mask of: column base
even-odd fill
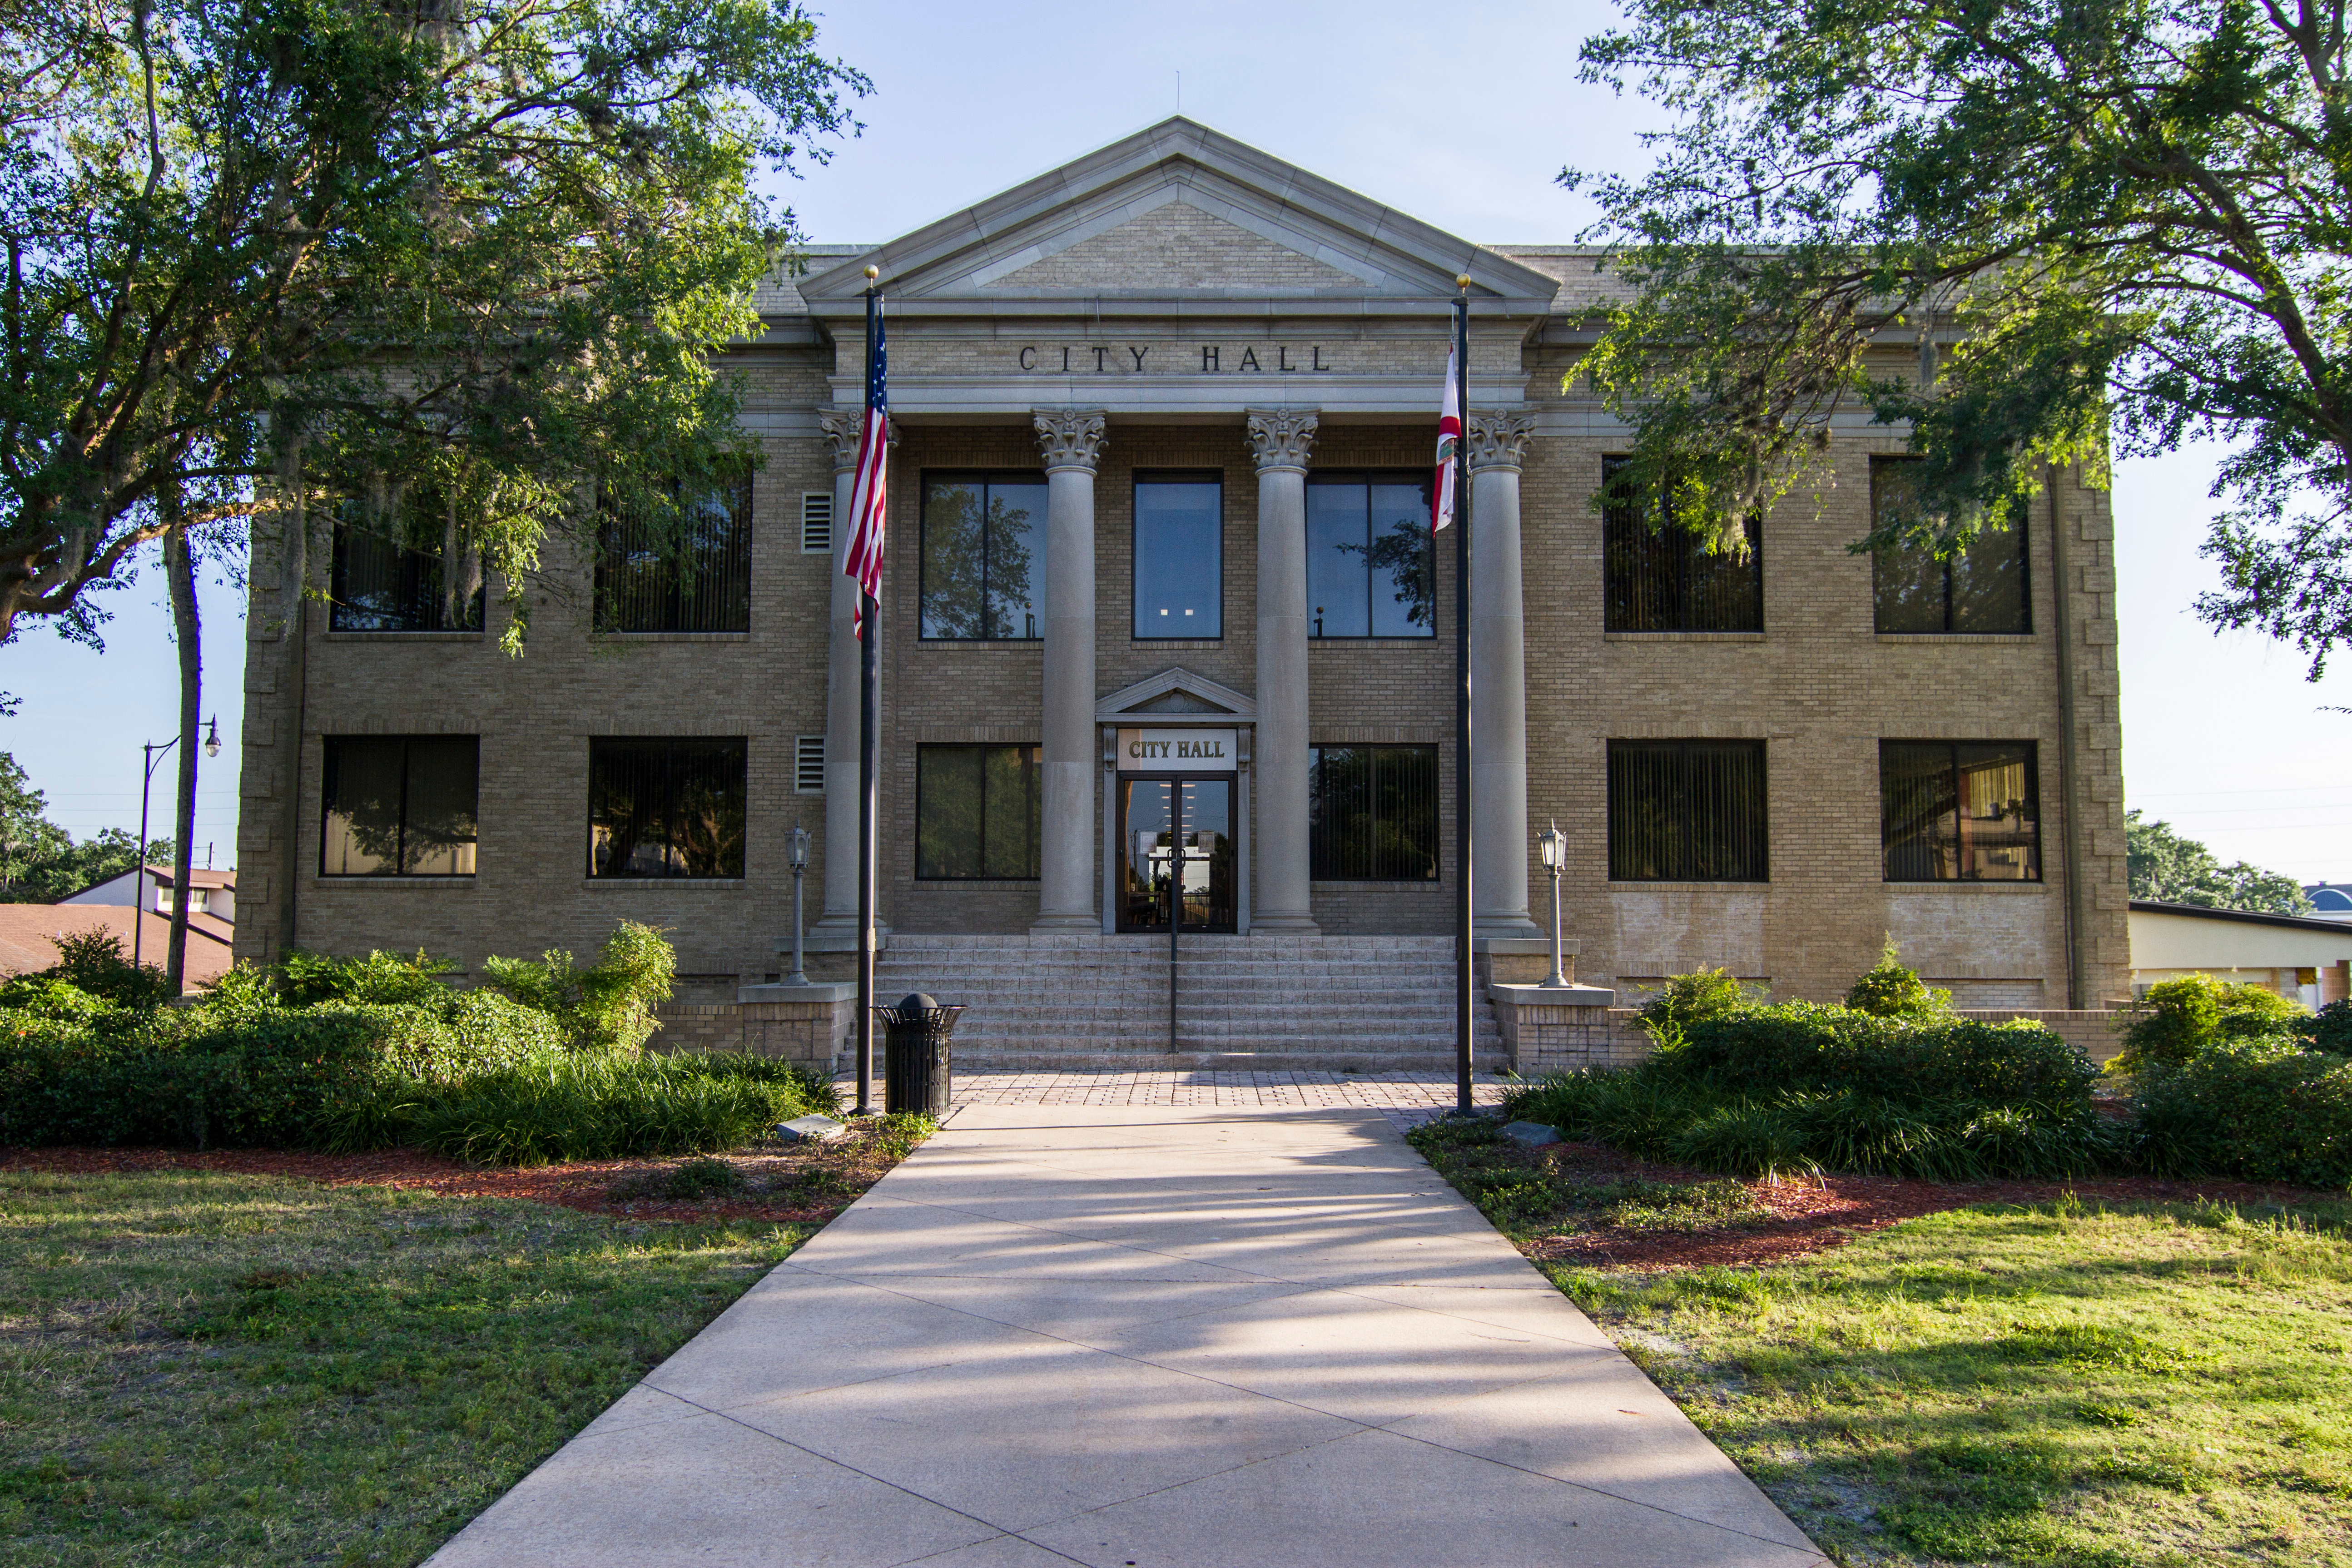
[[[1320,935],[1319,927],[1308,913],[1284,913],[1253,910],[1250,919],[1250,933]]]
[[[803,948],[806,952],[856,952],[858,946],[858,923],[854,916],[826,917],[813,923],[804,931]],[[876,930],[876,948],[877,952],[887,950],[890,927],[877,921]],[[792,949],[791,938],[787,935],[778,940],[775,951],[788,958]]]
[[[1103,926],[1101,916],[1091,910],[1045,914],[1034,921],[1028,929],[1032,934],[1089,932],[1100,935]]]
[[[1473,934],[1475,939],[1499,938],[1542,938],[1549,941],[1549,933],[1538,928],[1528,914],[1507,912],[1496,914],[1480,913],[1474,917]]]

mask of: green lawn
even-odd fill
[[[2130,1565],[2219,1563],[2352,1567],[2352,1207],[2339,1201],[2244,1212],[2221,1205],[2060,1202],[1979,1206],[1909,1220],[1808,1260],[1758,1268],[1701,1268],[1636,1273],[1549,1267],[1547,1270],[1831,1553],[1845,1563]],[[1687,1188],[1662,1202],[1575,1201],[1573,1179],[1543,1191],[1487,1145],[1493,1135],[1434,1131],[1413,1141],[1521,1242],[1581,1226],[1703,1225],[1706,1194]],[[1736,1204],[1712,1205],[1736,1226]]]
[[[815,1227],[636,1225],[538,1204],[195,1173],[86,1177],[0,1171],[0,1564],[415,1563],[703,1325]]]

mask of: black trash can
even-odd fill
[[[894,1007],[876,1007],[876,1018],[885,1031],[886,1110],[891,1113],[917,1113],[938,1117],[946,1115],[952,1096],[949,1038],[963,1005],[942,1005],[926,993],[908,995]]]

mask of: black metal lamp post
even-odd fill
[[[803,881],[808,858],[811,837],[803,826],[796,823],[788,838],[788,859],[793,880],[793,930],[792,971],[783,984],[803,986],[810,984],[804,972],[803,937]]]
[[[1551,973],[1542,984],[1545,987],[1560,988],[1570,985],[1564,973],[1561,924],[1561,903],[1560,888],[1566,837],[1558,828],[1555,820],[1548,829],[1536,837],[1540,861],[1550,876],[1552,899]]]

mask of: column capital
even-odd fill
[[[821,433],[829,443],[835,474],[847,473],[855,468],[862,442],[865,415],[863,409],[824,412],[818,419]],[[895,447],[899,444],[901,430],[892,422],[886,430],[886,447]]]
[[[1318,412],[1310,410],[1278,409],[1246,411],[1246,428],[1257,472],[1288,470],[1306,471],[1319,423]]]
[[[1100,411],[1062,410],[1033,410],[1033,426],[1049,474],[1058,469],[1079,469],[1091,474],[1096,471],[1106,436],[1106,415]]]
[[[1533,413],[1524,409],[1506,409],[1473,416],[1469,423],[1469,467],[1474,470],[1491,468],[1517,470],[1522,467],[1525,451],[1537,424]]]

